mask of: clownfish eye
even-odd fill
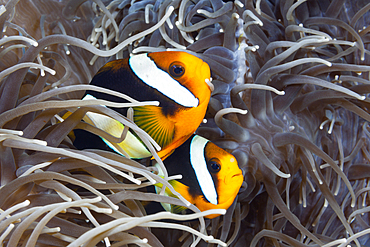
[[[185,67],[179,62],[175,62],[170,65],[169,70],[170,75],[174,77],[178,77],[182,76],[185,72]]]
[[[218,161],[219,160],[211,159],[208,163],[208,170],[213,173],[216,173],[220,171],[221,170],[221,166]]]

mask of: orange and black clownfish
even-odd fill
[[[180,193],[183,197],[203,211],[211,209],[228,209],[233,202],[238,193],[244,179],[242,173],[234,156],[203,137],[197,135],[193,135],[163,161],[169,175],[182,175],[182,179],[169,181],[176,191]],[[166,204],[161,205],[168,211],[178,213],[185,209],[184,207]],[[175,197],[168,189],[166,189],[166,194]],[[162,185],[156,184],[158,194]],[[206,218],[213,218],[219,215],[210,215]],[[155,165],[161,171],[158,164]]]
[[[131,56],[130,58],[111,61],[102,67],[93,78],[90,84],[121,92],[139,101],[158,101],[160,106],[145,106],[133,107],[134,113],[134,122],[151,136],[162,148],[158,155],[163,159],[184,142],[194,133],[204,118],[210,98],[211,90],[208,84],[211,80],[209,66],[203,60],[185,52],[175,51],[165,51]],[[151,157],[150,151],[130,132],[128,136],[122,143],[114,144],[104,140],[109,147],[122,154],[121,149],[132,158],[140,158]],[[121,136],[123,125],[102,115],[90,112],[86,114],[89,123],[115,136]],[[116,102],[125,102],[121,98],[93,91],[86,91],[86,98],[95,98],[108,100]],[[116,111],[126,116],[127,109],[121,108],[115,108]]]

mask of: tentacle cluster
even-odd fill
[[[275,1],[253,0],[224,2],[220,0],[107,1],[95,0],[70,1],[10,0],[0,7],[1,38],[0,43],[0,209],[0,243],[12,246],[92,246],[101,243],[114,246],[133,244],[144,246],[198,245],[263,246],[328,246],[365,245],[369,243],[369,168],[370,164],[369,137],[369,50],[369,4],[359,1],[344,0],[336,1]],[[147,134],[137,127],[129,116],[123,116],[103,106],[129,107],[157,102],[139,102],[121,93],[87,85],[96,71],[108,60],[127,57],[134,53],[157,51],[167,49],[185,50],[205,60],[211,67],[214,87],[205,122],[196,132],[235,154],[244,175],[244,182],[236,200],[225,215],[211,220],[204,220],[203,216],[216,212],[201,212],[179,195],[179,199],[147,192],[145,188],[159,181],[173,191],[168,175],[163,178],[156,175],[156,168],[101,150],[75,150],[69,133],[75,128],[84,129],[112,141],[120,141],[126,137],[124,132],[119,139],[83,122],[82,118],[87,111],[105,114],[123,123],[137,133],[155,155],[156,145]],[[144,206],[153,201],[185,206],[195,213],[184,216],[167,213],[149,214]],[[94,90],[126,98],[131,103],[123,104],[100,100],[81,101],[84,90]],[[63,119],[67,110],[73,113]]]

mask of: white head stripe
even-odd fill
[[[146,54],[141,54],[130,57],[129,64],[134,73],[145,83],[151,87],[156,89],[163,94],[174,101],[183,106],[188,107],[194,107],[198,106],[199,101],[188,89],[183,86],[177,81],[173,79],[170,75],[156,66],[155,62],[150,59]]]
[[[206,199],[213,204],[217,206],[217,194],[216,190],[211,174],[209,173],[204,155],[204,149],[208,141],[208,140],[202,137],[195,135],[192,140],[190,147],[190,161],[193,168],[195,172],[198,182],[203,193]]]

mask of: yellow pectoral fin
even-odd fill
[[[186,199],[190,202],[193,203],[189,194],[188,190],[188,186],[187,186],[176,180],[170,180],[169,182],[178,193],[179,193]],[[188,208],[185,208],[187,207],[176,205],[172,205],[171,203],[171,212],[174,213],[180,213]],[[172,197],[179,198],[173,194],[167,187],[166,189],[166,193],[167,193]],[[167,191],[168,189],[168,193]]]
[[[171,212],[174,213],[178,214],[187,209],[186,207],[177,205],[171,205]]]
[[[161,108],[156,106],[142,106],[140,107],[134,107],[134,122],[141,128],[149,134],[161,147],[165,147],[171,143],[173,139],[175,127],[175,123],[166,117],[162,112]]]
[[[183,206],[168,204],[169,203],[163,203],[161,202],[162,207],[167,211],[174,213],[180,213],[188,208],[185,207]],[[172,180],[168,181],[175,189],[177,191],[176,186],[179,190],[179,186],[186,186],[181,183],[175,180]],[[163,184],[159,183],[155,184],[154,183],[156,192],[158,194],[160,193],[163,186]],[[179,198],[175,195],[166,187],[166,189],[164,195],[176,198]]]
[[[141,158],[150,157],[151,154],[138,138],[129,131],[126,137],[122,142],[118,143],[114,143],[102,138],[105,143],[111,148],[118,153],[122,155],[127,156],[127,155],[131,158]],[[87,112],[85,118],[84,116],[84,121],[101,129],[113,136],[120,137],[125,127],[123,124],[116,120],[107,116],[100,114],[91,112]]]
[[[163,184],[161,183],[156,183],[155,185],[154,183],[156,193],[159,195],[163,187]],[[171,212],[171,204],[161,202],[162,207],[167,211]],[[158,175],[159,176],[163,178],[163,173],[159,165],[157,163],[153,165],[156,167],[157,167],[159,172]],[[170,196],[169,192],[170,193],[172,194],[168,188],[167,187],[163,195]]]
[[[161,203],[162,207],[167,211],[174,213],[179,213],[184,210],[186,209],[186,207],[175,205],[170,204],[166,203]],[[188,187],[181,183],[181,182],[174,180],[169,180],[171,181],[167,181],[174,187],[175,190],[181,194],[181,192],[179,191],[186,190],[186,193]],[[157,194],[161,194],[160,193],[163,187],[163,184],[161,183],[157,183],[153,185],[155,185],[155,189]],[[179,198],[176,196],[166,187],[166,189],[164,195],[176,198]],[[159,172],[158,175],[162,177],[163,179],[163,173],[159,165],[157,163],[153,165],[156,167],[157,167]]]
[[[175,190],[185,197],[185,199],[189,200],[189,198],[188,187],[180,182],[175,180],[170,180],[169,183],[173,186]],[[162,207],[167,211],[174,213],[180,213],[188,208],[185,208],[187,207],[176,205],[174,205],[166,203],[161,203]],[[159,183],[155,184],[154,183],[156,192],[158,194],[162,191],[163,184]],[[175,195],[166,187],[166,189],[164,195],[176,198],[179,198]],[[192,202],[191,199],[190,202]]]

